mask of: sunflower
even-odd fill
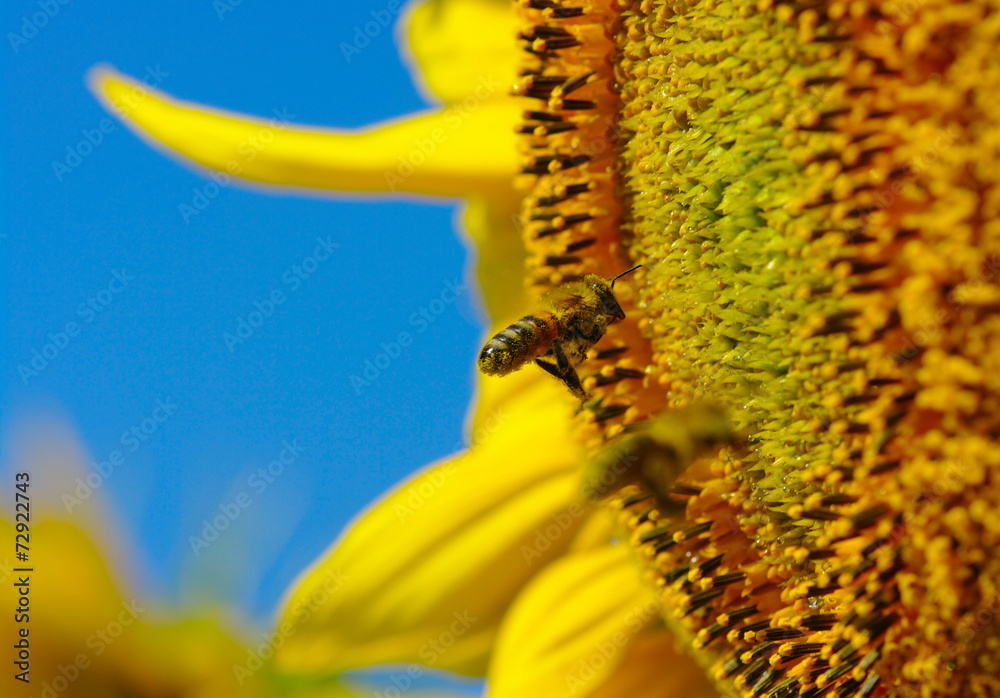
[[[591,272],[611,276],[638,263],[644,266],[620,297],[628,319],[614,326],[579,369],[592,398],[576,416],[570,395],[535,369],[482,383],[471,452],[420,473],[361,516],[292,591],[289,609],[335,571],[349,579],[305,624],[283,617],[297,631],[278,659],[286,672],[333,672],[376,663],[411,663],[488,676],[490,695],[680,695],[706,690],[691,660],[672,655],[674,638],[722,693],[744,696],[1000,696],[1000,486],[1000,283],[1000,51],[1000,13],[990,1],[853,2],[521,0],[515,11],[483,1],[424,4],[408,14],[412,52],[442,106],[434,112],[362,134],[284,130],[243,176],[270,184],[463,196],[469,203],[465,222],[480,251],[479,277],[496,328],[507,326],[542,291]],[[684,502],[678,516],[644,483],[622,487],[596,508],[577,495],[581,468],[637,425],[706,400],[722,406],[747,442],[696,463],[670,497]],[[128,113],[129,125],[200,165],[223,171],[255,120],[213,113],[154,94]],[[113,104],[136,83],[106,71],[95,74],[95,91]],[[440,149],[420,167],[406,161],[414,143],[439,128]],[[523,268],[526,295],[502,287],[502,269]],[[510,94],[486,88],[481,76],[510,76]],[[512,211],[521,236],[509,234]]]
[[[23,422],[10,443],[20,472],[11,472],[13,512],[0,511],[0,534],[12,543],[10,552],[0,557],[0,603],[9,611],[0,618],[0,630],[9,641],[10,673],[4,677],[5,695],[50,698],[104,698],[113,696],[195,698],[238,696],[245,698],[372,698],[373,692],[362,677],[325,676],[293,677],[275,671],[268,659],[281,638],[271,632],[231,632],[241,622],[231,619],[231,610],[179,607],[128,589],[110,558],[120,562],[128,557],[108,503],[100,491],[92,492],[82,510],[74,509],[71,522],[66,515],[66,502],[74,497],[59,488],[88,478],[87,461],[66,422],[48,419],[38,422]],[[306,598],[296,612],[301,618],[322,597]],[[427,692],[411,691],[413,698],[426,698]]]
[[[227,695],[263,698],[278,696],[349,698],[371,695],[362,688],[348,689],[337,679],[299,683],[279,674],[208,616],[167,609],[147,598],[121,593],[94,540],[108,541],[116,537],[108,530],[85,530],[40,511],[39,486],[22,477],[19,490],[33,506],[26,523],[23,505],[15,522],[0,517],[0,534],[13,543],[17,532],[30,542],[17,551],[27,551],[25,560],[6,555],[0,568],[1,598],[6,609],[0,627],[10,644],[6,695],[59,697],[130,696],[173,696],[191,698]]]

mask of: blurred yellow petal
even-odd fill
[[[464,228],[471,240],[470,253],[476,256],[476,280],[482,291],[489,317],[497,320],[514,319],[523,316],[528,310],[528,297],[521,279],[525,260],[525,248],[515,223],[518,200],[511,189],[510,196],[500,196],[498,191],[491,198],[479,197],[470,198],[462,215]]]
[[[403,44],[404,56],[416,64],[411,67],[416,81],[446,103],[460,102],[473,92],[483,76],[492,76],[509,86],[515,79],[518,57],[513,47],[518,25],[512,3],[506,0],[435,0],[427,3],[413,5],[404,20],[408,42]],[[408,46],[410,55],[405,50]]]
[[[616,520],[616,512],[612,512],[609,508],[598,508],[588,519],[577,534],[569,551],[567,552],[573,553],[606,547],[619,531]]]
[[[223,695],[349,698],[360,694],[345,689],[338,682],[287,684],[212,621],[177,616],[155,607],[146,599],[120,594],[104,562],[88,536],[69,523],[39,520],[37,516],[30,520],[28,561],[19,562],[7,555],[0,566],[0,604],[11,612],[0,613],[0,632],[12,647],[23,640],[26,644],[4,655],[17,662],[15,652],[27,652],[27,664],[4,677],[4,683],[32,690],[31,694],[64,698],[120,695],[173,696],[180,698],[206,698]],[[15,530],[11,522],[0,520],[0,537],[13,542]],[[12,675],[27,669],[28,687],[16,682]]]
[[[623,660],[625,653],[637,634],[658,619],[659,607],[652,590],[642,583],[639,571],[626,546],[606,546],[570,555],[554,563],[528,585],[505,618],[488,674],[489,698],[506,698],[528,694],[551,697],[588,695],[599,687]]]
[[[467,100],[432,111],[354,131],[293,126],[279,110],[273,119],[262,119],[218,110],[175,99],[107,67],[96,67],[88,75],[89,86],[107,109],[154,146],[224,174],[267,184],[348,192],[399,192],[446,196],[463,196],[494,191],[507,192],[516,169],[513,126],[519,109],[506,94],[508,83],[484,75]]]
[[[279,653],[278,664],[291,671],[329,672],[379,663],[414,662],[464,673],[482,674],[501,618],[519,589],[549,561],[564,553],[588,511],[577,500],[576,451],[567,427],[560,388],[523,371],[484,393],[469,453],[420,472],[356,521],[323,559],[294,589],[278,629],[289,637]]]
[[[0,587],[13,603],[4,603],[4,608],[15,608],[18,590],[11,585],[18,577],[27,576],[30,581],[30,597],[35,606],[29,615],[32,627],[45,626],[59,642],[82,645],[96,626],[104,624],[121,609],[121,600],[105,566],[93,545],[78,529],[63,523],[39,522],[36,517],[26,531],[29,543],[28,560],[22,563],[7,556],[3,571],[4,582]],[[5,540],[14,541],[15,528],[9,521],[1,521],[0,529]],[[3,623],[12,623],[13,614],[3,613]],[[24,567],[34,571],[23,575],[12,570]],[[65,584],[67,572],[72,575],[73,584]],[[12,624],[6,627],[13,633],[16,626]],[[39,542],[31,546],[31,538]]]
[[[625,653],[624,660],[590,698],[717,698],[721,696],[694,660],[676,649],[678,640],[673,634],[662,628],[655,628],[637,635]]]

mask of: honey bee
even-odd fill
[[[598,274],[589,274],[577,281],[568,282],[548,292],[540,299],[538,311],[520,319],[492,337],[482,349],[477,362],[478,370],[486,375],[497,376],[507,375],[532,361],[566,385],[571,392],[582,401],[588,399],[575,368],[584,358],[587,351],[605,335],[608,326],[626,318],[614,295],[613,286],[616,280],[642,266],[638,265],[607,281]]]
[[[622,435],[607,446],[590,461],[584,471],[581,487],[582,492],[588,499],[599,500],[616,492],[626,485],[635,484],[652,493],[658,501],[660,509],[665,515],[676,515],[683,510],[684,504],[669,495],[696,493],[686,488],[677,486],[677,481],[697,458],[710,453],[725,445],[737,445],[746,440],[747,434],[736,431],[721,408],[712,404],[700,403],[664,413],[651,421],[631,426],[632,430]]]

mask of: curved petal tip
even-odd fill
[[[87,75],[88,85],[107,110],[155,147],[208,168],[242,179],[282,186],[360,193],[407,193],[454,197],[508,192],[517,166],[511,125],[515,122],[517,105],[498,88],[461,105],[413,115],[354,131],[299,126],[277,109],[278,117],[268,119],[228,112],[178,100],[154,88],[162,74],[151,72],[141,81],[123,75],[106,65],[97,65]]]

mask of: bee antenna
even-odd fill
[[[643,265],[639,264],[623,272],[615,277],[611,281],[610,286],[613,290],[614,283],[616,280],[622,277],[643,266]]]

